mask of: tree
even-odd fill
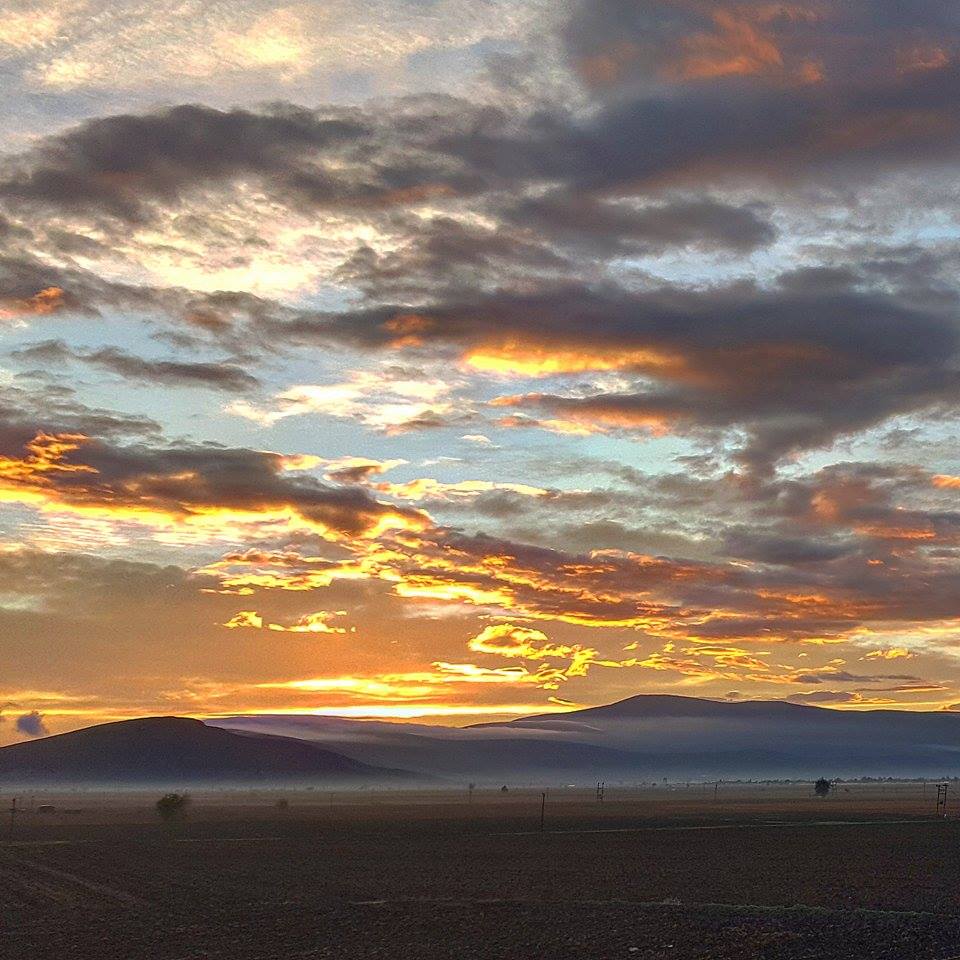
[[[820,778],[815,783],[814,788],[816,795],[820,797],[826,797],[829,793],[832,787],[830,781],[824,778]]]
[[[181,819],[185,816],[186,809],[190,802],[189,796],[185,794],[178,794],[172,793],[164,796],[156,802],[156,809],[160,817],[166,821],[171,821]]]

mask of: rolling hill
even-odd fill
[[[372,764],[397,763],[408,769],[450,779],[525,782],[564,782],[578,778],[602,777],[606,771],[629,768],[634,762],[630,753],[603,745],[566,740],[551,733],[539,736],[520,730],[457,728],[375,721],[358,721],[329,717],[284,715],[222,718],[206,722],[228,729],[301,738]]]
[[[37,786],[94,785],[230,785],[287,783],[301,785],[363,785],[381,782],[396,785],[414,778],[404,771],[368,765],[304,740],[228,731],[189,718],[163,717],[114,722],[0,748],[0,783]]]

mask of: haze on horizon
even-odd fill
[[[0,447],[0,744],[132,716],[309,713],[456,724],[602,704],[640,693],[789,701],[841,708],[951,709],[960,704],[960,288],[960,7],[946,0],[569,0],[383,0],[184,2],[175,12],[130,0],[6,0],[0,29]]]

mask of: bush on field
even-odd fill
[[[190,799],[188,795],[172,793],[164,796],[156,802],[156,808],[158,813],[161,818],[167,821],[182,819],[185,815]]]
[[[819,778],[814,785],[814,789],[817,796],[824,797],[828,795],[832,787],[830,781],[824,778]]]

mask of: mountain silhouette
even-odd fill
[[[444,778],[529,780],[558,782],[578,777],[602,776],[605,771],[629,767],[634,761],[630,753],[599,744],[568,741],[551,733],[544,736],[528,735],[525,731],[496,729],[486,732],[480,727],[455,728],[381,721],[359,721],[311,715],[258,715],[217,719],[208,722],[230,729],[301,738],[375,765],[397,763],[405,768]]]
[[[142,785],[153,784],[247,784],[285,782],[303,784],[399,782],[412,776],[403,771],[372,766],[299,739],[227,731],[190,718],[162,717],[114,722],[0,748],[0,783],[29,785],[102,784]]]
[[[935,777],[960,775],[960,713],[883,710],[843,711],[776,701],[720,701],[689,697],[640,695],[606,705],[457,728],[306,715],[242,716],[207,721],[173,717],[149,718],[111,723],[0,748],[0,784],[217,785],[270,783],[363,785],[377,783],[399,786],[414,781],[548,783],[674,779],[805,778],[820,776]]]
[[[304,738],[362,762],[380,764],[393,762],[424,773],[469,778],[509,778],[516,782],[588,782],[598,776],[611,780],[737,778],[802,778],[822,776],[933,777],[960,775],[960,715],[946,711],[838,710],[779,701],[722,701],[680,696],[639,695],[606,705],[457,728],[307,716],[234,717],[210,722],[229,728]]]

